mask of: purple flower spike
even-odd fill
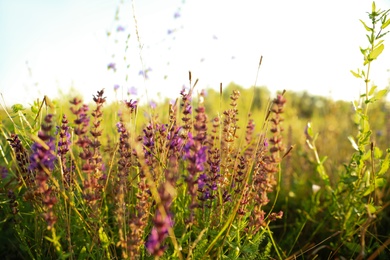
[[[156,256],[161,256],[163,255],[166,248],[167,247],[163,244],[168,235],[168,229],[173,226],[173,224],[170,216],[169,215],[165,218],[163,218],[161,214],[158,210],[154,219],[155,225],[152,230],[147,242],[145,244],[146,248],[151,255]]]
[[[56,159],[55,152],[54,154],[55,146],[55,140],[53,137],[49,137],[49,139],[45,142],[49,149],[47,149],[40,144],[41,143],[35,142],[31,147],[33,152],[32,153],[30,157],[30,170],[44,170],[45,168],[51,171],[54,169],[54,163]],[[41,135],[41,133],[37,135],[42,139],[40,135]]]

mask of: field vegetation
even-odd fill
[[[0,259],[388,259],[390,255],[390,185],[388,181],[390,161],[390,105],[386,98],[389,89],[379,89],[371,83],[370,74],[371,66],[384,49],[384,41],[390,21],[387,17],[389,11],[382,11],[373,3],[366,22],[361,21],[367,33],[368,45],[361,49],[363,67],[351,73],[366,83],[366,92],[353,104],[305,93],[281,92],[274,96],[264,87],[254,86],[247,89],[232,83],[218,91],[198,89],[197,82],[189,72],[189,88],[180,90],[175,101],[167,100],[154,104],[139,104],[137,99],[107,100],[104,93],[111,90],[97,90],[93,95],[93,103],[87,105],[80,96],[64,96],[57,101],[45,96],[28,107],[19,104],[1,109],[0,142]]]

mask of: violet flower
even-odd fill
[[[56,159],[55,152],[55,140],[54,138],[50,136],[46,136],[43,132],[39,132],[38,137],[42,140],[47,137],[45,141],[45,143],[48,148],[44,147],[41,143],[37,142],[34,143],[31,148],[32,149],[32,153],[30,157],[30,165],[29,169],[32,170],[36,170],[43,171],[46,169],[50,171],[54,170],[54,163]]]
[[[53,207],[57,201],[52,189],[49,185],[49,175],[54,168],[54,163],[56,159],[55,152],[55,142],[54,138],[50,135],[52,119],[52,115],[48,114],[45,118],[38,135],[42,142],[37,142],[33,143],[32,148],[32,153],[30,157],[30,170],[37,172],[36,180],[37,186],[37,191],[42,194],[43,213],[43,217],[47,223],[47,228],[50,229],[53,227],[57,220],[57,218],[54,214]]]
[[[157,103],[154,101],[150,101],[150,103],[149,104],[152,109],[155,109],[157,107]]]
[[[112,69],[115,73],[116,71],[116,64],[114,63],[109,63],[107,66],[108,71],[110,69]]]
[[[163,217],[161,213],[158,210],[157,212],[154,220],[155,224],[148,238],[148,240],[145,244],[145,246],[147,250],[151,255],[156,256],[161,256],[163,255],[166,248],[167,247],[163,244],[164,240],[168,237],[168,230],[173,224],[170,216]]]
[[[130,95],[137,95],[137,88],[133,86],[129,88],[128,89],[127,94]]]

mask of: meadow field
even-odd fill
[[[363,66],[350,74],[364,81],[367,90],[353,103],[297,92],[281,91],[273,96],[267,88],[259,86],[247,88],[232,83],[221,87],[219,91],[198,89],[197,81],[189,71],[189,88],[178,89],[177,99],[153,103],[141,103],[130,95],[127,100],[107,100],[106,93],[115,89],[95,90],[92,103],[85,103],[81,96],[64,95],[58,100],[40,96],[30,107],[20,104],[1,108],[0,143],[0,259],[390,259],[390,185],[388,181],[390,161],[390,104],[387,97],[389,87],[381,89],[371,83],[370,72],[371,66],[384,50],[390,21],[387,17],[389,10],[380,10],[374,3],[361,29],[367,33],[367,46],[361,48]]]

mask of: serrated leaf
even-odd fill
[[[384,45],[382,44],[380,45],[372,51],[369,55],[369,59],[375,60],[373,59],[375,59],[381,54],[384,49]]]
[[[352,76],[355,76],[357,78],[361,78],[361,75],[357,73],[352,70],[349,71],[354,75]]]
[[[359,19],[361,23],[362,23],[364,27],[367,31],[371,32],[373,29],[367,26],[365,22],[363,20]]]

